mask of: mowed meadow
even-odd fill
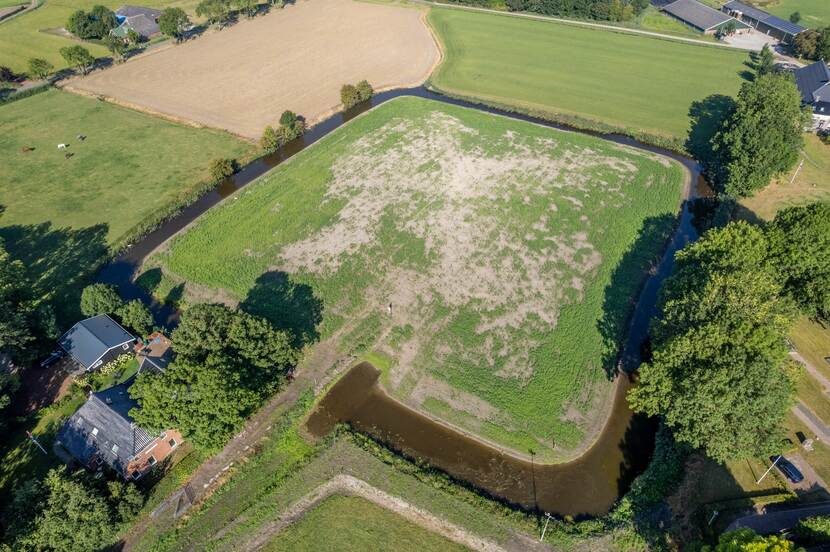
[[[435,30],[444,49],[445,59],[431,78],[431,84],[440,90],[550,115],[572,115],[598,123],[683,141],[689,129],[689,109],[692,103],[713,94],[736,95],[742,81],[742,75],[749,71],[747,52],[714,46],[699,45],[510,16],[436,7],[431,10],[428,19]]]
[[[152,260],[175,282],[185,282],[189,290],[240,302],[242,308],[335,345],[339,357],[370,355],[383,360],[384,384],[395,397],[496,442],[523,452],[533,446],[542,458],[555,459],[571,455],[604,421],[618,339],[625,333],[624,322],[647,267],[662,247],[674,223],[680,200],[683,169],[673,162],[601,140],[417,98],[397,98],[350,122],[205,215]]]
[[[186,127],[93,99],[57,90],[50,90],[0,107],[0,149],[5,153],[0,168],[0,236],[13,257],[22,259],[31,270],[36,282],[66,304],[73,301],[58,290],[73,290],[71,296],[79,294],[75,280],[94,268],[107,251],[143,226],[151,225],[185,198],[202,190],[209,180],[209,163],[216,157],[250,157],[254,147],[223,132]],[[60,143],[69,144],[66,150],[56,148]]]

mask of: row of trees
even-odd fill
[[[28,552],[43,551],[84,552],[101,549],[114,539],[120,526],[134,518],[144,503],[144,496],[133,483],[101,479],[97,479],[83,471],[72,474],[63,467],[49,471],[44,480],[34,479],[23,482],[15,489],[12,499],[4,508],[5,544],[0,544],[0,552]]]
[[[732,222],[725,227],[707,232],[700,240],[677,253],[675,273],[664,284],[661,297],[662,318],[652,324],[653,358],[639,368],[640,383],[628,397],[634,409],[652,415],[662,415],[678,440],[703,450],[712,458],[723,461],[778,452],[781,445],[781,423],[793,398],[794,388],[785,339],[798,311],[817,317],[830,318],[830,204],[818,203],[803,207],[784,209],[770,224],[756,227],[745,222]]]
[[[135,299],[128,302],[124,302],[114,286],[100,283],[96,283],[88,286],[82,291],[80,307],[83,314],[90,317],[102,314],[112,314],[119,318],[120,322],[140,335],[146,335],[152,327],[153,318],[148,308],[139,300]]]
[[[279,125],[276,129],[270,126],[267,126],[260,141],[261,147],[268,152],[274,152],[289,142],[298,138],[304,134],[305,130],[305,119],[291,111],[286,111],[282,113],[279,121]]]
[[[640,14],[649,4],[649,0],[507,0],[507,5],[511,11],[523,11],[537,13],[545,15],[567,17],[581,19],[591,19],[611,21],[627,21]],[[472,1],[468,2],[462,1],[462,3],[490,4],[486,1],[480,2]]]
[[[299,353],[292,345],[292,336],[287,332],[275,329],[267,320],[217,304],[197,304],[186,311],[172,336],[176,360],[163,374],[141,373],[130,389],[131,396],[138,401],[140,408],[130,412],[138,425],[152,431],[176,428],[195,445],[207,451],[218,450],[242,424],[247,416],[266,398],[274,392],[286,370],[296,362]]]
[[[220,29],[229,22],[235,11],[244,14],[248,17],[254,17],[259,10],[260,4],[259,0],[202,0],[196,7],[196,14],[201,17],[205,17],[209,24],[218,26]],[[281,7],[283,4],[283,0],[267,0],[263,5]]]
[[[373,88],[367,80],[362,80],[356,85],[346,84],[342,86],[340,91],[341,101],[345,109],[347,110],[362,102],[367,101],[375,94]]]

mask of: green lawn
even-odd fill
[[[342,354],[376,351],[393,360],[386,381],[394,394],[474,432],[525,452],[529,446],[548,459],[565,457],[598,422],[598,408],[610,390],[605,370],[613,365],[623,322],[647,265],[673,226],[680,195],[681,167],[589,136],[563,132],[412,97],[389,102],[323,139],[239,194],[238,198],[210,211],[188,232],[175,239],[168,252],[155,259],[171,276],[240,300],[243,308],[307,335],[335,336]]]
[[[780,17],[788,20],[791,14],[797,11],[802,17],[799,24],[805,27],[812,28],[818,28],[830,25],[830,3],[826,0],[755,0],[752,3],[769,12]]]
[[[28,59],[35,57],[45,58],[54,64],[56,68],[67,67],[59,52],[60,48],[79,42],[72,39],[43,31],[59,29],[65,25],[72,13],[79,9],[89,10],[95,5],[102,4],[114,10],[124,4],[119,0],[44,0],[43,5],[32,11],[5,22],[0,22],[0,65],[10,67],[13,71],[26,72]],[[184,8],[192,17],[197,0],[146,0],[139,5],[157,8],[172,6]],[[95,57],[109,56],[108,51],[103,46],[88,42],[84,44]],[[3,2],[8,0],[0,0],[0,7]]]
[[[671,138],[685,138],[689,125],[688,113],[692,103],[713,94],[735,95],[742,81],[741,74],[748,71],[746,53],[713,46],[694,45],[667,40],[499,15],[478,13],[448,8],[435,8],[430,11],[429,20],[444,46],[445,60],[432,77],[432,84],[442,90],[545,113],[574,115],[597,122],[646,132]]]
[[[324,548],[328,551],[379,551],[460,552],[468,549],[416,525],[395,514],[359,497],[333,496],[326,499],[296,522],[283,531],[262,550],[269,552],[311,552]]]
[[[798,352],[813,366],[822,373],[826,377],[830,380],[830,363],[824,358],[830,358],[830,328],[826,327],[821,324],[802,317],[796,323],[791,333],[790,338]]]
[[[253,147],[225,133],[182,126],[96,100],[55,90],[0,106],[0,149],[4,152],[0,170],[0,204],[3,209],[0,219],[0,235],[13,256],[24,260],[41,286],[63,301],[65,293],[79,293],[74,281],[135,227],[153,220],[174,202],[206,185],[210,160],[220,156],[241,157],[252,155]],[[56,145],[67,142],[73,157],[66,159]],[[75,138],[80,134],[87,136],[83,142]],[[35,148],[24,153],[23,147]]]

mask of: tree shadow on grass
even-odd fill
[[[318,326],[322,320],[323,303],[314,293],[313,289],[306,284],[293,281],[290,275],[281,271],[270,271],[260,276],[246,298],[239,306],[245,312],[265,318],[278,328],[289,331],[293,334],[295,346],[300,347],[319,338]]]
[[[643,293],[647,279],[657,267],[677,221],[675,216],[666,214],[645,218],[637,236],[612,273],[611,281],[604,291],[603,313],[597,325],[603,340],[603,354],[602,363],[609,380],[615,379],[619,371],[624,345],[640,347],[641,343],[631,344],[633,334],[645,336],[647,327],[638,327],[643,324],[648,325],[648,319],[642,322],[637,318],[638,328],[632,324],[635,309],[640,308],[651,309],[656,301],[655,297]],[[638,305],[638,301],[650,304]]]
[[[689,109],[688,115],[691,123],[685,146],[691,155],[704,166],[708,166],[714,159],[714,153],[712,149],[711,140],[724,120],[735,108],[736,104],[733,97],[719,94],[714,94],[692,103]]]
[[[0,237],[11,257],[22,261],[38,295],[47,299],[54,307],[59,327],[63,329],[74,323],[81,315],[79,308],[81,290],[93,274],[107,258],[109,250],[106,242],[108,224],[100,224],[81,229],[63,228],[53,228],[50,222],[30,225],[15,225],[0,227]]]

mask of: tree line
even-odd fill
[[[649,4],[649,0],[506,0],[506,5],[510,11],[528,12],[551,16],[565,17],[579,19],[590,19],[608,21],[628,21],[640,14]],[[490,0],[451,0],[457,3],[493,8],[498,8],[504,5]]]

